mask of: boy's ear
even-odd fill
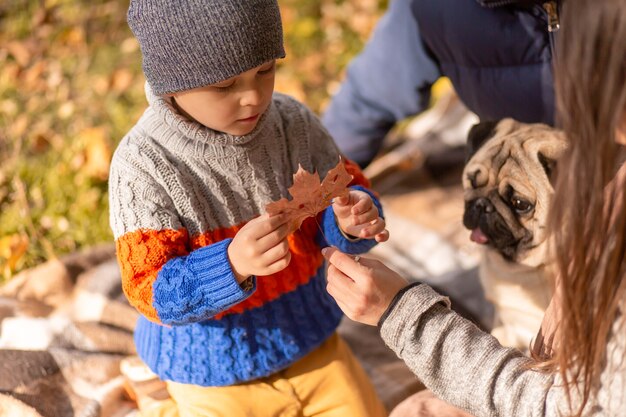
[[[472,126],[468,134],[467,142],[466,163],[474,155],[483,144],[495,134],[495,129],[500,120],[496,120],[494,121],[483,121]]]

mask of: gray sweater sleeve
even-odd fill
[[[393,306],[381,325],[381,337],[411,369],[423,383],[440,398],[479,417],[488,416],[557,416],[568,411],[566,395],[558,375],[542,373],[528,368],[532,361],[517,350],[502,347],[495,338],[481,330],[449,309],[446,300],[425,284],[409,289]],[[624,337],[617,337],[609,345],[609,361],[602,375],[602,386],[594,403],[585,408],[585,416],[616,416],[619,410],[626,411],[624,355]]]

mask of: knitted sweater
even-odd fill
[[[306,220],[300,229],[288,237],[292,257],[288,268],[274,275],[254,277],[254,287],[247,292],[237,283],[227,256],[227,248],[237,232],[246,222],[262,213],[266,204],[286,196],[299,165],[310,172],[317,171],[322,178],[339,160],[339,153],[333,141],[312,112],[291,98],[278,93],[251,133],[244,136],[234,136],[212,130],[182,116],[166,98],[156,97],[147,86],[149,107],[133,129],[123,138],[115,152],[110,171],[110,218],[122,273],[123,288],[128,299],[142,314],[134,331],[138,355],[162,379],[205,386],[225,386],[269,375],[288,366],[317,347],[335,331],[343,314],[325,290],[325,266],[319,247],[331,244],[351,253],[366,252],[376,243],[372,240],[349,241],[340,232],[330,207],[317,217]],[[355,185],[366,186],[367,182],[354,163],[345,161]]]
[[[426,285],[422,284],[408,288],[388,310],[380,328],[382,338],[407,364],[422,382],[440,398],[479,417],[491,417],[500,416],[513,417],[548,416],[552,417],[572,415],[560,375],[540,372],[529,368],[532,360],[516,349],[502,347],[495,338],[481,330],[449,309],[449,301]],[[587,403],[582,416],[613,417],[626,415],[626,322],[621,309],[614,320],[607,347],[607,356],[600,378],[600,387],[596,396]],[[571,390],[572,402],[575,406],[580,400],[577,390]]]

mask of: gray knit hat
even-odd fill
[[[187,90],[219,82],[242,73],[271,60],[284,57],[282,26],[277,0],[131,0],[127,17],[129,26],[139,42],[143,57],[143,70],[153,93],[160,95]]]

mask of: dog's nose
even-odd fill
[[[490,200],[487,199],[487,198],[481,197],[477,199],[476,198],[475,205],[476,207],[481,209],[486,213],[490,213],[494,211],[494,207]]]

